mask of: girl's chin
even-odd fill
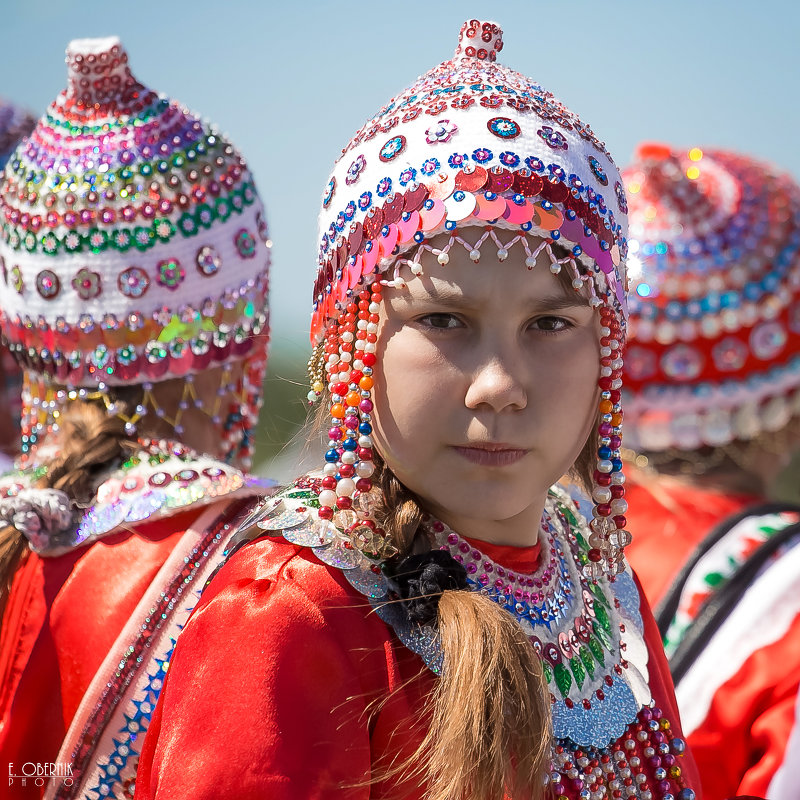
[[[530,485],[513,492],[507,487],[494,487],[478,484],[470,484],[459,487],[459,491],[444,491],[435,496],[428,493],[428,497],[422,497],[424,506],[435,516],[456,517],[479,521],[496,522],[517,517],[538,500],[541,502],[541,496],[535,498],[530,491]]]

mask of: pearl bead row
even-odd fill
[[[625,478],[620,450],[622,441],[622,417],[621,398],[624,330],[615,313],[607,304],[600,308],[601,325],[600,372],[599,382],[600,394],[597,456],[592,486],[593,516],[590,526],[588,561],[584,568],[584,574],[594,579],[606,572],[614,576],[625,569],[623,550],[631,540],[630,533],[625,528],[627,521],[625,516],[628,506],[625,496]]]
[[[395,288],[402,288],[407,284],[401,275],[402,267],[407,266],[414,276],[423,275],[421,260],[424,253],[429,252],[436,256],[439,264],[445,267],[449,262],[451,249],[458,244],[467,251],[471,260],[476,263],[481,259],[481,248],[487,240],[491,240],[497,248],[497,259],[502,262],[508,258],[510,249],[519,243],[526,254],[525,264],[530,271],[535,267],[539,255],[544,252],[549,260],[551,273],[558,275],[565,264],[569,267],[573,276],[572,285],[574,289],[580,290],[587,286],[591,303],[596,308],[601,302],[596,293],[594,283],[589,275],[580,273],[576,258],[583,251],[576,245],[569,255],[560,258],[554,253],[549,240],[542,240],[531,250],[529,240],[527,232],[516,233],[508,242],[501,242],[493,226],[487,226],[478,240],[472,243],[463,238],[456,229],[452,231],[448,242],[441,248],[432,247],[424,238],[415,249],[410,258],[395,258],[392,279],[383,281],[383,285]]]
[[[324,475],[319,496],[321,519],[332,520],[336,510],[347,511],[353,508],[353,500],[371,491],[374,466],[371,413],[373,409],[372,394],[377,336],[382,289],[379,282],[375,281],[350,300],[337,320],[328,320],[324,347],[325,369],[330,400],[329,447],[325,455]],[[357,519],[355,526],[365,525],[377,531],[371,520]],[[315,397],[322,394],[325,387],[316,384],[311,388]]]

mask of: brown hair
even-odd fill
[[[544,780],[549,764],[551,734],[550,697],[540,660],[515,619],[488,597],[468,591],[444,591],[438,603],[437,623],[443,655],[443,669],[431,697],[431,724],[420,746],[410,759],[390,773],[423,778],[427,785],[426,800],[504,800],[537,800],[544,796]],[[411,550],[424,516],[417,499],[379,458],[376,482],[380,487],[383,503],[374,514],[403,556]]]
[[[46,464],[48,470],[36,485],[40,488],[52,488],[64,491],[77,506],[88,504],[94,496],[97,480],[110,465],[123,458],[135,448],[135,438],[126,433],[124,422],[118,417],[109,415],[100,400],[76,400],[68,404],[61,417],[58,453]],[[15,573],[27,556],[27,542],[22,533],[12,526],[7,526],[0,530],[0,621],[3,614]],[[135,405],[138,400],[127,398],[131,391],[121,390],[121,396],[111,399]]]

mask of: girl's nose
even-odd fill
[[[513,365],[505,360],[495,356],[477,369],[474,373],[465,397],[465,404],[468,408],[476,410],[486,407],[496,412],[524,409],[527,404],[527,393],[524,385]]]

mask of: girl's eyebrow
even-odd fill
[[[460,292],[452,290],[448,287],[443,287],[433,292],[427,292],[422,296],[412,296],[406,299],[409,304],[426,303],[455,309],[472,307],[482,305],[482,299],[466,297]],[[561,293],[533,298],[531,304],[532,309],[537,312],[546,311],[555,311],[590,307],[589,300],[574,290],[571,294]]]

